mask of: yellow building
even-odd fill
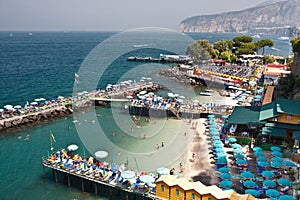
[[[185,179],[181,178],[178,179],[171,175],[166,175],[168,176],[163,176],[159,178],[156,182],[156,196],[160,198],[171,200],[255,200],[256,198],[248,194],[239,194],[232,190],[228,190],[224,191],[215,185],[211,186],[206,186],[200,182],[189,182]]]

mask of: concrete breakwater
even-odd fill
[[[16,116],[10,118],[2,119],[0,121],[0,133],[3,133],[12,132],[16,130],[21,129],[27,126],[28,125],[33,125],[37,124],[42,121],[47,120],[54,119],[58,117],[63,117],[71,114],[74,111],[70,108],[65,107],[67,106],[59,106],[57,107],[51,108],[34,112],[28,114]]]

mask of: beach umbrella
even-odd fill
[[[225,167],[221,167],[223,168],[219,168],[218,171],[222,173],[228,173],[230,171],[229,168]]]
[[[252,172],[248,171],[243,171],[241,174],[242,177],[246,179],[253,178],[254,176]]]
[[[210,132],[210,135],[213,136],[218,136],[221,135],[217,132]]]
[[[214,121],[210,121],[209,124],[212,125],[216,125],[216,122]]]
[[[281,148],[280,148],[276,146],[272,146],[271,149],[273,151],[281,151]]]
[[[14,108],[17,109],[21,109],[23,107],[20,105],[15,105]]]
[[[275,198],[279,196],[280,196],[280,192],[274,189],[268,189],[265,193],[267,196],[273,198],[271,197]]]
[[[223,179],[230,179],[232,176],[228,173],[222,173],[221,175],[220,173],[220,178]]]
[[[258,151],[262,151],[262,148],[258,147],[254,147],[253,150],[253,151],[257,152]]]
[[[246,180],[248,181],[244,181],[243,184],[246,188],[254,188],[258,185],[256,183],[250,180]]]
[[[67,147],[68,151],[76,151],[78,148],[78,146],[74,144],[72,144]]]
[[[30,105],[34,106],[39,104],[36,102],[32,102],[31,101]]]
[[[264,156],[264,153],[261,151],[258,151],[254,152],[254,155],[258,157],[259,156]]]
[[[244,154],[236,154],[233,156],[237,159],[244,159],[245,158]]]
[[[225,152],[223,148],[221,147],[222,148],[217,148],[213,150],[217,153],[224,153]]]
[[[273,150],[272,155],[278,157],[282,157],[282,153],[281,153],[277,151],[274,151]]]
[[[273,178],[275,175],[276,174],[272,171],[270,171],[266,170],[262,172],[262,176],[266,178]]]
[[[220,144],[219,144],[212,145],[216,148],[220,148],[224,147]]]
[[[102,159],[108,156],[108,152],[104,151],[97,151],[96,153],[95,151],[95,156],[100,159]]]
[[[259,191],[257,191],[253,189],[247,189],[246,191],[245,189],[245,194],[249,194],[255,197],[258,197],[260,195]]]
[[[219,187],[223,188],[227,188],[232,187],[232,182],[228,180],[224,180],[220,182]]]
[[[236,149],[234,149],[233,152],[235,153],[239,153],[240,154],[244,153],[242,149],[240,148]]]
[[[210,114],[209,113],[208,118],[214,118],[216,116],[211,114]]]
[[[291,161],[287,160],[286,160],[282,162],[284,163],[283,164],[286,166],[291,167],[295,166],[295,163]]]
[[[235,149],[241,148],[241,145],[236,143],[235,143],[230,146]]]
[[[267,159],[265,157],[261,156],[259,157],[257,157],[256,160],[258,162],[267,162]]]
[[[122,171],[121,173],[121,177],[123,177],[125,179],[131,179],[135,177],[135,172],[134,171],[126,170],[127,171]]]
[[[13,106],[11,105],[6,105],[3,107],[7,110],[13,110]]]
[[[219,158],[218,158],[216,163],[219,164],[227,164],[227,160],[226,157],[221,157]]]
[[[168,175],[170,172],[171,171],[167,168],[162,167],[157,169],[156,168],[156,172],[161,175]]]
[[[263,180],[263,185],[268,188],[272,188],[276,187],[276,183],[274,181],[270,180],[265,180],[264,182]]]
[[[226,156],[225,152],[221,152],[216,154],[217,158],[225,158],[226,160]]]
[[[237,139],[235,138],[228,138],[228,141],[231,143],[233,143],[237,141]]]
[[[277,183],[281,186],[285,187],[286,186],[290,186],[291,184],[291,183],[288,179],[282,178],[281,178],[277,180]]]
[[[223,120],[224,119],[226,119],[230,116],[226,115],[222,115]]]
[[[272,162],[271,165],[271,167],[275,168],[279,168],[282,167],[282,164],[278,162]]]
[[[260,167],[268,167],[269,165],[269,163],[267,162],[259,162],[256,164]]]
[[[141,177],[140,175],[140,180],[145,183],[151,183],[155,182],[155,181],[154,177],[153,177],[149,175],[142,175]]]
[[[282,158],[278,157],[275,157],[271,158],[272,163],[273,162],[278,162],[280,163],[284,160]]]
[[[222,144],[222,141],[218,140],[217,141],[213,141],[213,144]]]
[[[294,197],[290,195],[283,195],[279,197],[279,200],[294,200]]]
[[[218,136],[212,136],[211,138],[214,140],[220,140],[220,137]]]
[[[247,161],[245,160],[238,160],[237,159],[236,164],[241,165],[246,165],[247,163]]]

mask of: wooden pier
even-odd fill
[[[99,177],[95,177],[91,175],[70,169],[60,167],[59,165],[44,162],[42,163],[43,171],[43,177],[46,178],[46,170],[50,171],[51,169],[53,178],[56,183],[61,182],[66,182],[67,186],[71,188],[71,185],[76,185],[80,187],[82,192],[87,192],[94,193],[96,196],[100,194],[104,196],[108,196],[112,200],[114,196],[118,196],[118,199],[122,199],[131,200],[129,199],[138,200],[163,200],[155,195],[149,193],[146,189],[144,190],[132,190],[120,185],[116,183],[112,184],[110,182],[106,182],[99,179]]]

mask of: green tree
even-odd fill
[[[263,59],[263,63],[265,64],[274,63],[275,62],[275,58],[274,57],[269,55],[265,55]]]
[[[232,62],[231,57],[232,53],[227,51],[225,51],[220,54],[220,58],[223,60],[225,60],[230,63]]]
[[[220,53],[217,49],[213,49],[212,54],[212,58],[214,59],[218,59],[220,54]]]
[[[277,92],[277,95],[280,97],[291,99],[293,99],[295,95],[298,91],[300,87],[300,79],[292,74],[289,74],[289,75],[285,77],[281,77],[279,80],[278,85],[276,88]]]
[[[208,40],[197,40],[196,42],[187,47],[187,49],[186,54],[190,56],[193,60],[194,62],[199,63],[203,61],[204,60],[209,60],[212,56],[213,52],[213,48],[211,44],[210,44]]]
[[[290,41],[292,45],[293,51],[295,53],[296,53],[300,54],[300,36],[299,36],[295,38]]]
[[[233,41],[229,40],[226,40],[227,44],[229,48],[229,50],[233,50],[232,49],[234,45]]]
[[[245,54],[253,54],[257,51],[257,47],[255,43],[254,42],[251,42],[247,43],[242,43],[238,49],[238,55]]]
[[[217,41],[213,44],[213,48],[216,49],[221,53],[227,51],[231,50],[230,49],[227,41],[223,40],[219,40],[221,41]]]
[[[263,39],[256,42],[256,44],[258,49],[261,49],[262,47],[262,55],[264,55],[265,49],[266,46],[271,47],[275,46],[274,45],[274,42],[272,40],[268,39]]]
[[[253,40],[251,36],[238,36],[233,38],[234,46],[236,47],[240,47],[242,44],[247,43],[251,43]]]

